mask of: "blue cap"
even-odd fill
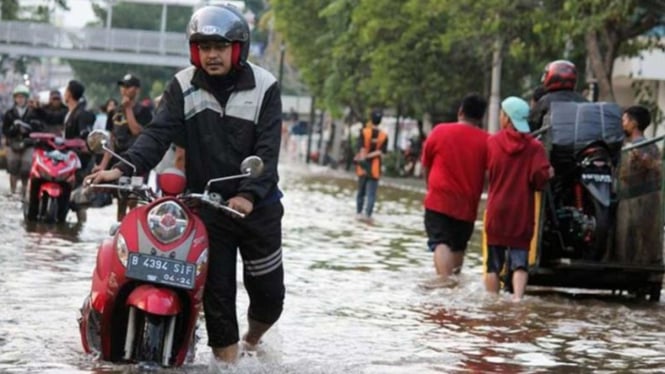
[[[530,109],[528,103],[524,100],[518,97],[511,96],[503,100],[501,104],[501,108],[510,119],[514,127],[518,132],[525,133],[530,133],[530,128],[527,120],[528,118]]]

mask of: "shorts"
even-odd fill
[[[7,147],[7,152],[6,156],[7,160],[7,172],[11,175],[15,176],[19,176],[22,178],[27,178],[29,175],[31,169],[33,148],[32,147],[26,148],[21,151],[14,151],[11,147]]]
[[[528,270],[528,249],[512,248],[504,246],[488,246],[487,270],[487,273],[494,273],[499,274],[502,272],[506,259],[506,252],[508,252],[508,266],[510,271],[512,272],[520,269],[526,271]]]
[[[469,222],[456,219],[444,214],[426,209],[424,219],[425,227],[428,237],[428,247],[433,252],[438,244],[444,244],[450,247],[451,251],[456,252],[465,251],[467,247],[468,242],[472,235],[474,228],[474,222]]]

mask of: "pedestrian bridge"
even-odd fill
[[[79,28],[58,27],[47,23],[41,23],[1,20],[0,25],[0,54],[8,54],[12,56],[55,57],[70,59],[131,64],[177,67],[183,67],[189,65],[189,51],[184,31],[180,33],[111,28],[97,28],[93,27]]]

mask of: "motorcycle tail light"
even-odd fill
[[[128,266],[127,265],[128,255],[128,248],[125,240],[122,234],[118,234],[116,240],[116,252],[119,260],[124,267]]]
[[[203,269],[207,264],[208,260],[208,249],[206,248],[199,256],[197,260],[196,261],[196,275],[197,277],[202,273]]]
[[[159,241],[165,244],[173,242],[179,239],[183,236],[188,223],[187,215],[183,208],[177,203],[173,201],[166,201],[155,206],[148,212],[147,219],[151,234]]]

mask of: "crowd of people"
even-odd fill
[[[205,6],[193,14],[187,30],[192,66],[178,72],[168,84],[154,112],[139,102],[141,83],[138,77],[128,74],[118,81],[121,100],[106,102],[107,120],[103,127],[111,133],[111,147],[135,166],[136,170],[106,154],[99,158],[83,151],[80,155],[83,165],[77,184],[110,182],[134,172],[143,175],[159,164],[167,150],[175,150],[177,163],[186,173],[188,190],[201,193],[209,179],[235,174],[243,158],[249,155],[260,156],[265,165],[263,174],[258,178],[241,180],[212,188],[228,198],[228,206],[247,215],[242,221],[215,210],[203,208],[199,213],[207,228],[210,246],[209,268],[204,297],[205,318],[210,348],[217,359],[229,362],[236,361],[240,347],[255,349],[263,335],[281,316],[285,292],[281,247],[283,210],[277,167],[282,135],[282,109],[279,83],[271,73],[247,61],[250,30],[243,16],[232,6]],[[427,137],[422,148],[422,160],[427,188],[424,204],[424,225],[436,272],[440,277],[449,277],[461,271],[466,248],[473,231],[482,192],[488,183],[487,211],[484,224],[489,250],[485,281],[488,292],[499,292],[499,273],[507,261],[513,273],[514,300],[521,299],[527,282],[529,242],[533,234],[533,191],[543,189],[553,174],[544,146],[529,134],[540,127],[552,101],[584,99],[573,92],[576,81],[575,66],[566,61],[555,61],[546,68],[542,89],[537,91],[531,104],[516,96],[507,97],[501,102],[500,131],[490,135],[481,125],[487,109],[487,101],[479,94],[470,94],[461,99],[456,122],[438,124]],[[3,139],[8,148],[8,168],[11,192],[15,193],[19,182],[24,196],[31,149],[25,138],[32,131],[50,131],[68,138],[85,138],[96,127],[95,118],[85,106],[83,83],[71,80],[62,98],[58,91],[52,91],[48,105],[40,106],[33,102],[26,86],[17,86],[13,93],[14,105],[3,117]],[[388,141],[388,134],[380,128],[383,113],[374,109],[359,135],[354,158],[358,180],[356,211],[358,220],[371,221]],[[244,284],[249,296],[248,331],[240,337],[236,312],[236,261],[239,250],[244,266]],[[650,120],[639,109],[628,109],[624,125],[631,142],[637,142]],[[118,202],[117,220],[121,220],[137,201],[122,200]]]

